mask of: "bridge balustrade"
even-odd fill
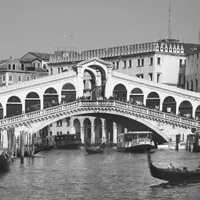
[[[145,107],[119,101],[113,100],[101,100],[97,101],[93,100],[78,100],[73,102],[61,104],[57,106],[50,107],[45,109],[32,112],[0,120],[0,127],[4,127],[13,125],[17,123],[26,123],[26,121],[30,121],[39,117],[43,117],[55,114],[60,112],[61,111],[70,110],[82,107],[115,107],[121,109],[138,113],[148,116],[154,117],[167,120],[173,122],[184,124],[188,126],[199,127],[200,127],[200,122],[198,121],[187,118],[181,117],[173,114],[167,113],[162,112],[157,110],[153,110]]]

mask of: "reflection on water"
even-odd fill
[[[81,199],[85,200],[96,199],[102,200],[103,199],[164,199],[198,199],[199,195],[200,183],[190,183],[170,184],[160,180],[151,177],[148,167],[147,158],[146,154],[138,154],[118,152],[115,149],[107,148],[104,154],[88,155],[84,149],[74,150],[54,150],[47,152],[42,152],[33,159],[25,158],[24,164],[20,164],[19,158],[12,164],[10,173],[0,173],[0,188],[1,200],[16,199],[24,200],[43,199],[48,200]],[[184,151],[169,151],[157,151],[151,155],[153,161],[156,166],[166,166],[171,161],[176,166],[186,165],[189,168],[195,168],[199,161],[199,154],[196,154]]]

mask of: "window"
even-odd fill
[[[153,81],[153,73],[149,73],[149,80],[152,81]]]
[[[52,131],[48,132],[50,133],[50,136],[52,136]]]
[[[26,81],[29,81],[30,80],[30,76],[26,76]]]
[[[50,71],[50,75],[53,75],[53,69],[51,67]]]
[[[6,82],[6,75],[2,75],[2,82]]]
[[[179,75],[179,85],[181,85],[182,77],[183,76]]]
[[[11,70],[11,64],[8,64],[8,69]]]
[[[18,75],[18,82],[22,82],[22,76],[20,75]]]
[[[124,70],[126,67],[126,59],[124,62]]]
[[[24,68],[24,64],[22,62],[21,66],[21,70],[22,70],[26,69]]]
[[[186,81],[186,89],[189,90],[189,83],[190,82]]]
[[[191,79],[191,91],[193,91],[193,81]]]
[[[13,76],[11,75],[9,75],[9,82],[13,82]]]
[[[132,66],[132,60],[129,60],[129,68],[133,67]]]
[[[162,73],[157,73],[157,82],[159,83],[160,82],[161,74]]]
[[[33,79],[37,79],[37,76],[34,76]]]
[[[13,64],[12,68],[13,66],[13,70],[15,70],[15,64]]]
[[[179,62],[180,66],[182,66],[182,59],[180,59]]]
[[[60,68],[58,68],[58,73],[60,73]]]
[[[157,64],[160,65],[161,63],[161,58],[159,56],[157,59]]]
[[[141,62],[141,66],[144,66],[144,59],[142,57]]]
[[[140,59],[138,59],[138,67],[140,67]]]
[[[40,68],[40,63],[38,63],[38,68]]]
[[[150,66],[154,65],[153,64],[153,58],[151,56],[150,61]]]
[[[117,60],[116,65],[116,69],[119,69],[119,62]]]
[[[66,118],[67,127],[68,126],[70,126],[70,118]]]
[[[136,74],[136,77],[141,78],[143,79],[144,77],[144,75],[142,74]]]
[[[57,126],[60,126],[58,127],[62,126],[62,120],[58,120],[57,122]]]
[[[57,132],[57,135],[59,135],[59,132]]]
[[[196,91],[198,91],[198,79],[195,79]]]

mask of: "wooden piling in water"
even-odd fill
[[[24,144],[25,136],[24,138],[25,134],[24,131],[21,131],[20,134],[20,158],[22,165],[24,162]]]
[[[31,156],[34,157],[35,152],[34,139],[35,141],[34,135],[33,133],[32,136],[32,149]]]

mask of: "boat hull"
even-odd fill
[[[56,145],[54,146],[58,149],[78,149],[80,145],[81,144],[65,144],[63,145]]]
[[[155,178],[166,181],[171,182],[181,182],[186,181],[191,182],[196,181],[200,182],[200,169],[195,170],[191,171],[184,170],[176,168],[172,169],[159,168],[153,165],[151,161],[150,155],[148,152],[147,155],[148,163],[151,175]]]
[[[120,151],[135,152],[144,152],[149,151],[153,149],[155,149],[155,147],[153,145],[149,144],[139,144],[137,145],[133,145],[129,147],[119,147],[118,145],[117,150]]]
[[[9,156],[4,152],[2,152],[0,156],[0,171],[9,171],[10,169],[10,164],[12,160],[10,156]]]
[[[100,148],[101,149],[97,149],[94,147],[86,147],[86,152],[89,154],[100,154],[104,153],[104,149]]]

